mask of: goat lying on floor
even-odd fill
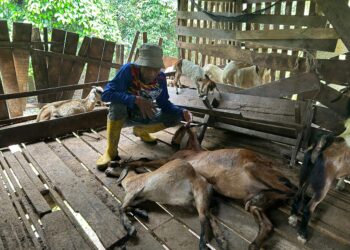
[[[135,234],[135,230],[127,216],[126,213],[130,206],[134,206],[146,200],[149,200],[163,204],[186,206],[194,204],[198,212],[201,226],[200,240],[199,249],[206,249],[206,237],[208,240],[210,233],[210,228],[212,228],[215,238],[222,249],[226,249],[226,243],[222,235],[213,215],[209,213],[209,206],[212,187],[203,177],[196,173],[192,166],[188,162],[178,159],[176,159],[167,163],[160,168],[152,172],[139,174],[127,167],[122,171],[117,182],[121,183],[126,192],[126,195],[122,204],[120,212],[122,222],[128,233],[131,236]],[[114,169],[113,176],[117,175]],[[108,170],[105,174],[109,175]]]
[[[49,120],[61,117],[64,117],[81,113],[92,111],[98,101],[101,102],[101,95],[103,91],[103,87],[92,87],[92,88],[88,96],[84,99],[75,99],[59,101],[47,104],[41,108],[37,116],[36,122]]]
[[[333,181],[339,178],[346,176],[350,174],[350,117],[345,124],[346,130],[340,135],[336,137],[328,136],[324,136],[305,153],[303,165],[300,171],[299,190],[295,198],[292,208],[291,215],[289,218],[289,223],[293,226],[297,226],[297,215],[300,209],[302,212],[302,220],[298,232],[298,239],[305,244],[308,236],[308,223],[314,211],[319,203],[324,199],[330,188]],[[307,189],[310,184],[314,193],[310,201],[304,198]]]
[[[260,249],[271,232],[274,227],[265,213],[265,210],[280,201],[290,200],[294,195],[297,189],[285,176],[275,169],[276,165],[261,155],[253,151],[245,149],[225,149],[210,151],[205,151],[201,146],[198,141],[196,133],[184,126],[178,130],[173,139],[178,145],[181,140],[187,134],[189,138],[186,148],[177,152],[172,156],[167,159],[163,159],[147,162],[139,160],[127,163],[129,167],[158,167],[174,159],[184,159],[192,165],[195,171],[206,179],[213,186],[214,190],[223,195],[235,199],[239,199],[244,201],[246,210],[252,213],[259,226],[259,231],[257,236],[250,245],[248,249]],[[118,168],[108,170],[108,174],[113,176],[115,172]]]

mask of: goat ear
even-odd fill
[[[117,181],[117,184],[118,186],[127,175],[129,170],[129,167],[125,167],[122,171]]]

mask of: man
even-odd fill
[[[139,49],[139,56],[135,64],[129,63],[122,66],[115,77],[107,85],[102,95],[102,101],[111,103],[107,120],[107,148],[105,153],[98,159],[96,163],[99,170],[103,171],[107,168],[110,161],[120,159],[117,150],[121,130],[125,122],[127,126],[134,126],[133,133],[147,143],[156,143],[156,139],[149,134],[154,133],[177,124],[183,119],[188,123],[192,121],[192,115],[188,110],[178,107],[170,102],[166,83],[166,78],[164,73],[160,72],[160,68],[164,67],[162,59],[163,55],[162,49],[159,46],[151,44],[143,44]]]

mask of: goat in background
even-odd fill
[[[103,87],[92,87],[92,88],[88,96],[84,99],[75,99],[59,101],[47,104],[41,108],[37,116],[36,122],[49,120],[61,117],[64,117],[77,114],[88,112],[93,110],[97,102],[101,102],[101,96],[103,91]]]
[[[197,65],[190,61],[185,59],[181,59],[177,61],[177,62],[174,66],[175,71],[176,69],[175,78],[173,83],[175,86],[176,90],[176,94],[178,94],[178,87],[182,87],[180,80],[181,75],[184,75],[190,78],[194,83],[197,89],[199,96],[203,96],[204,94],[204,87],[210,85],[211,81],[207,75],[205,75],[203,68],[202,68],[198,65]]]

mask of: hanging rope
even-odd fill
[[[251,13],[240,14],[224,15],[218,15],[207,11],[202,9],[195,1],[196,0],[191,0],[192,5],[196,7],[198,11],[203,13],[207,15],[208,17],[217,22],[247,22],[255,18],[254,14],[260,14],[276,5],[281,3],[284,0],[279,0],[267,7],[263,9],[261,9]],[[243,13],[246,11],[244,9]]]

